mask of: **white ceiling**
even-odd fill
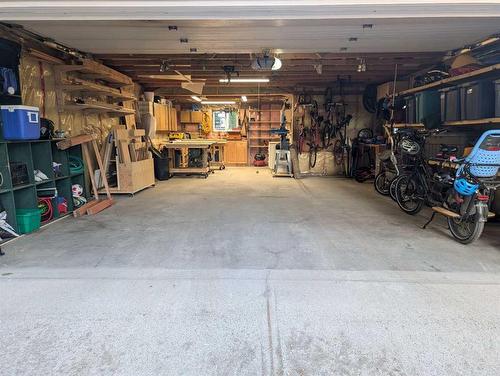
[[[98,0],[76,1],[72,0],[38,1],[21,0],[11,1],[0,0],[0,20],[69,20],[84,20],[138,19],[143,20],[162,19],[319,19],[413,17],[487,17],[500,15],[499,0],[353,0],[165,0],[147,1],[117,0]]]
[[[80,50],[93,53],[149,53],[189,53],[191,47],[197,48],[197,53],[236,53],[261,52],[265,47],[283,53],[306,52],[339,52],[342,47],[347,47],[347,52],[357,53],[370,52],[412,52],[443,51],[459,47],[500,31],[500,18],[480,18],[423,19],[419,18],[396,19],[304,20],[277,20],[273,21],[255,20],[237,21],[233,20],[205,21],[194,20],[188,21],[25,21],[19,23],[34,32]],[[373,29],[363,29],[363,23],[373,23]],[[178,31],[168,31],[168,25],[177,25]],[[180,43],[180,38],[188,38],[189,43]],[[358,38],[356,42],[348,41],[350,37]]]

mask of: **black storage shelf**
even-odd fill
[[[70,155],[82,158],[81,146],[76,146],[64,151],[58,149],[56,145],[57,140],[8,141],[2,140],[0,144],[0,172],[3,179],[0,186],[0,203],[7,214],[7,222],[18,232],[18,227],[16,219],[16,209],[26,208],[37,209],[38,201],[37,189],[56,188],[59,196],[66,198],[69,215],[74,209],[72,195],[72,184],[80,184],[84,189],[84,196],[88,197],[85,181],[85,171],[70,173],[69,160]],[[12,185],[10,162],[21,162],[26,164],[28,172],[28,183],[17,185]],[[49,178],[40,182],[35,181],[34,170],[40,170]],[[52,200],[54,210],[53,221],[63,217],[68,214],[59,214],[55,200]],[[56,176],[53,169],[53,162],[61,163],[60,176]]]

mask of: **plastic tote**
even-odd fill
[[[500,117],[500,80],[496,80],[495,82],[494,80],[495,88],[495,117]]]
[[[5,140],[31,140],[40,138],[39,108],[19,105],[5,105],[0,107],[2,120],[3,136]]]
[[[18,228],[20,234],[25,234],[30,233],[36,231],[40,228],[41,222],[41,214],[40,209],[36,208],[37,209],[16,209],[16,217]]]

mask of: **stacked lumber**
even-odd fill
[[[110,188],[112,193],[121,194],[119,193],[131,194],[155,184],[154,172],[152,156],[149,150],[149,142],[143,129],[127,129],[120,127],[115,127],[108,135],[100,153],[103,159],[103,169],[97,172],[97,176],[107,176],[111,181],[111,173],[116,173],[116,185]]]
[[[94,200],[91,201],[74,210],[73,213],[74,217],[78,217],[86,214],[91,215],[96,214],[109,207],[114,203],[112,199],[106,176],[102,176],[102,182],[108,199],[99,199],[98,186],[93,171],[95,171],[91,157],[91,152],[93,151],[95,159],[100,170],[103,170],[104,166],[98,148],[95,135],[80,135],[60,141],[57,144],[58,149],[65,150],[73,146],[81,145],[84,160],[89,172],[91,182],[94,195]]]
[[[138,104],[138,108],[141,116],[145,114],[150,114],[154,116],[156,121],[156,131],[161,132],[170,131],[174,132],[178,130],[177,117],[177,109],[170,104],[164,104],[156,103],[145,101],[139,101]]]

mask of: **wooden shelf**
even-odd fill
[[[484,119],[470,120],[455,121],[447,122],[443,123],[443,125],[448,126],[466,126],[485,125],[496,124],[500,124],[500,118],[488,118]]]
[[[85,111],[91,113],[106,113],[112,116],[119,116],[130,115],[135,114],[135,110],[131,109],[124,108],[124,107],[107,103],[95,101],[84,103],[67,102],[64,106],[64,110],[75,111]]]
[[[68,83],[65,82],[58,86],[63,90],[67,92],[79,92],[83,94],[90,95],[99,95],[106,96],[114,98],[118,100],[136,100],[136,97],[131,93],[122,92],[118,89],[113,88],[78,78],[73,77],[68,80]]]
[[[99,79],[115,85],[119,87],[124,86],[133,85],[133,82],[131,78],[115,70],[97,62],[89,59],[81,58],[76,64],[68,65],[62,65],[55,68],[60,72],[79,72],[92,79]]]
[[[280,136],[267,137],[263,136],[265,137],[248,137],[249,140],[271,140],[269,141],[279,140],[280,138]]]
[[[393,128],[424,128],[424,125],[422,124],[412,124],[398,123],[393,125]]]
[[[74,205],[72,197],[72,181],[70,175],[69,157],[74,156],[82,159],[81,147],[77,146],[63,151],[56,147],[57,140],[28,140],[11,142],[3,140],[0,144],[0,157],[5,165],[2,170],[4,177],[4,184],[0,192],[0,203],[6,211],[8,223],[19,233],[19,228],[16,216],[16,208],[37,208],[39,190],[46,189],[57,189],[58,197],[62,197],[66,200],[68,214],[74,210]],[[28,183],[12,186],[12,181],[7,167],[12,160],[26,164],[28,176]],[[57,220],[66,214],[60,213],[57,206],[53,200],[53,218],[49,223]],[[33,172],[37,170],[42,171],[49,178],[42,181],[36,181]],[[54,162],[59,163],[59,169],[63,175],[61,178],[54,176],[53,167]],[[88,197],[82,170],[81,177],[77,181],[84,189],[84,196]]]
[[[269,109],[267,110],[249,110],[250,112],[259,113],[277,112],[281,112],[281,109]]]
[[[268,146],[267,144],[263,144],[261,145],[251,145],[248,147],[253,148],[267,148]]]
[[[464,74],[448,78],[434,82],[429,84],[414,88],[402,91],[397,95],[405,95],[412,94],[430,89],[435,89],[453,85],[459,82],[478,78],[482,76],[494,75],[500,68],[500,64],[497,64],[483,68]]]
[[[250,120],[249,122],[254,124],[258,124],[265,123],[270,124],[268,123],[272,124],[274,123],[281,124],[281,121],[274,121],[268,120],[270,121],[264,120],[256,121]],[[290,124],[289,120],[288,122],[287,120],[286,124]]]

